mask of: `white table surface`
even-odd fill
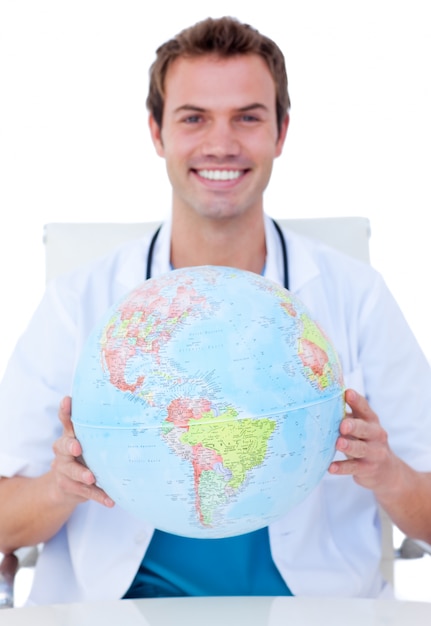
[[[214,598],[193,598],[126,600],[92,603],[55,605],[6,609],[0,612],[0,626],[184,626],[423,626],[431,626],[431,603],[407,602],[390,600],[265,597],[218,597]]]

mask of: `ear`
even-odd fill
[[[281,155],[285,141],[289,124],[290,119],[288,114],[287,113],[282,123],[277,141],[276,146],[276,151],[275,156],[277,157]]]
[[[149,126],[152,140],[157,153],[159,156],[164,157],[164,150],[160,127],[154,118],[152,114],[150,114],[149,119]]]

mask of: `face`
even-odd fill
[[[173,210],[177,212],[193,212],[201,216],[216,219],[238,216],[245,212],[262,211],[263,193],[269,181],[274,158],[281,154],[288,123],[288,116],[278,134],[275,103],[276,97],[274,81],[264,61],[257,55],[251,54],[225,59],[209,56],[189,59],[180,58],[173,62],[167,73],[165,83],[165,99],[162,128],[150,117],[150,130],[158,154],[165,158],[168,174],[173,190]]]

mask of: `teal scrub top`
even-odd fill
[[[140,567],[131,585],[124,598],[191,596],[270,596],[292,595],[272,560],[269,543],[268,528],[234,537],[219,539],[195,539],[182,537],[156,530]]]

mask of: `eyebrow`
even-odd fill
[[[205,110],[204,108],[196,106],[190,104],[186,104],[176,108],[174,111],[174,113],[185,111],[204,112]]]
[[[267,111],[268,109],[268,107],[261,103],[257,102],[249,105],[247,105],[238,109],[239,111],[244,112],[251,110],[260,109]]]
[[[205,108],[190,104],[185,104],[178,107],[174,110],[174,113],[179,113],[183,111],[190,111],[202,113],[207,110]],[[246,112],[252,110],[261,109],[267,112],[268,107],[261,103],[257,102],[238,108],[237,111],[240,112]]]

